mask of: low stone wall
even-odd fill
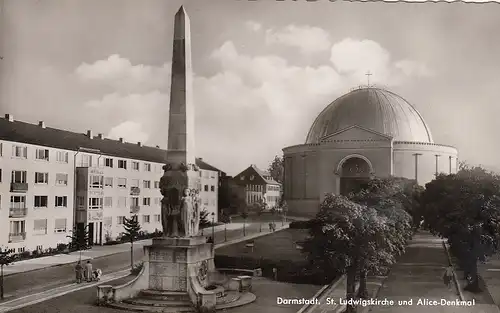
[[[222,273],[236,274],[239,275],[247,275],[251,276],[260,277],[262,276],[262,270],[259,268],[252,270],[246,269],[226,268],[219,268],[216,270]]]
[[[121,301],[125,299],[133,298],[139,295],[140,291],[143,290],[148,289],[149,285],[149,262],[144,262],[141,270],[138,276],[131,281],[122,285],[113,287],[112,290],[112,301],[117,302]]]

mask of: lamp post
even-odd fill
[[[212,221],[212,241],[215,246],[215,235],[214,237],[215,229],[215,225],[214,220],[215,216],[214,212],[211,213]]]
[[[224,237],[226,243],[227,241],[227,223],[224,223]]]

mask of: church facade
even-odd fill
[[[439,173],[456,173],[458,166],[458,150],[451,146],[434,143],[430,129],[419,112],[408,102],[397,94],[380,88],[368,87],[354,90],[332,102],[317,117],[310,129],[305,144],[297,145],[284,148],[284,196],[289,208],[289,215],[307,216],[312,217],[317,213],[320,203],[328,193],[347,194],[359,187],[360,183],[374,177],[403,177],[416,180],[421,186],[432,180]]]

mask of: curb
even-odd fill
[[[335,281],[328,285],[323,286],[312,298],[320,298],[327,290],[328,289],[335,289],[342,281],[346,279],[346,275],[344,274],[335,280]],[[302,308],[297,311],[297,313],[303,313],[307,311],[309,311],[317,304],[304,304]]]
[[[453,272],[453,277],[455,286],[458,292],[459,297],[462,302],[463,300],[464,302],[465,298],[461,289],[459,281],[455,270],[454,269]],[[449,265],[451,266],[455,269],[455,267],[452,261],[448,245],[445,241],[446,240],[442,240],[443,247],[447,256]]]

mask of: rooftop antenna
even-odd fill
[[[370,85],[370,76],[373,75],[369,70],[365,75],[367,76],[367,86],[369,89]]]

